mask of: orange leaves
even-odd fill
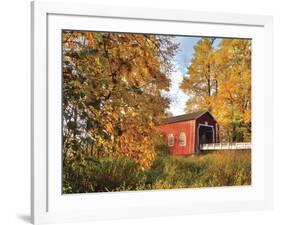
[[[127,157],[135,161],[144,168],[149,166],[154,158],[155,154],[153,141],[151,137],[154,132],[155,121],[162,117],[169,101],[161,96],[161,90],[170,88],[168,76],[172,69],[172,57],[176,48],[168,36],[161,36],[137,34],[97,32],[76,32],[68,31],[63,33],[64,66],[70,70],[69,74],[64,73],[64,77],[69,79],[64,79],[64,88],[71,85],[69,95],[83,90],[84,95],[83,99],[71,98],[66,97],[64,103],[66,108],[76,104],[81,101],[83,106],[77,114],[83,114],[82,125],[87,123],[86,127],[81,126],[80,137],[78,133],[76,137],[82,145],[88,146],[96,157],[112,156]],[[85,143],[83,136],[89,136],[92,141],[90,144]],[[76,71],[75,77],[72,71]]]

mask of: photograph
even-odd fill
[[[251,104],[252,96],[251,69],[252,39],[248,38],[200,36],[169,34],[137,33],[78,30],[61,30],[62,70],[62,102],[61,106],[62,126],[62,194],[134,191],[144,191],[169,189],[227,187],[251,185],[251,132],[252,128],[251,117]]]

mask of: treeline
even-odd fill
[[[220,141],[225,142],[251,141],[251,40],[245,39],[228,39],[202,38],[194,48],[195,52],[191,63],[187,69],[187,74],[181,84],[181,89],[188,94],[189,98],[186,103],[186,111],[189,112],[204,110],[208,110],[214,115],[220,126]]]

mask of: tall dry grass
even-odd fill
[[[167,156],[163,155],[156,158],[151,168],[147,170],[140,170],[138,166],[133,162],[129,160],[110,158],[106,158],[99,161],[85,161],[79,164],[74,164],[64,167],[64,193],[98,192],[113,191],[141,190],[162,189],[192,188],[205,187],[231,186],[244,185],[251,185],[251,155],[250,151],[223,151],[221,152],[212,152],[198,155],[188,156]]]

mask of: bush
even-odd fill
[[[128,160],[124,159],[110,158],[104,158],[97,162],[93,161],[87,161],[85,160],[79,163],[75,162],[68,166],[64,167],[64,193],[77,193],[96,192],[119,191],[143,189],[143,185],[145,180],[145,175],[143,171],[139,169],[135,162]]]
[[[158,156],[167,156],[169,153],[169,149],[167,145],[165,144],[159,144],[161,145],[157,145],[155,148],[156,152]]]
[[[143,171],[139,168],[135,162],[124,159],[120,159],[108,158],[106,159],[102,159],[98,167],[96,167],[94,178],[93,182],[95,183],[95,191],[107,191],[134,190],[138,189],[144,185],[145,179],[145,175]]]

